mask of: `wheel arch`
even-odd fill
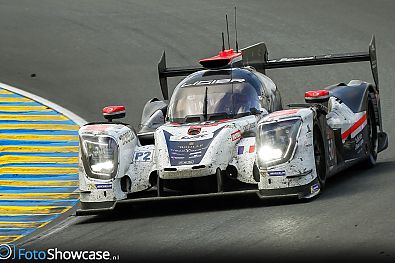
[[[340,83],[326,88],[331,92],[331,95],[339,99],[347,105],[354,113],[366,111],[368,110],[368,106],[369,98],[371,99],[374,107],[375,113],[376,122],[382,131],[382,125],[380,105],[379,99],[379,92],[377,88],[374,84],[366,82],[359,80],[351,80],[348,84]]]

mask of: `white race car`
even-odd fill
[[[265,75],[265,69],[309,65],[363,61],[375,58],[375,53],[354,53],[336,56],[268,60],[266,47],[263,42],[241,50],[222,50],[217,56],[199,61],[203,67],[167,68],[164,53],[158,66],[161,87],[164,100],[153,99],[147,102],[142,114],[141,129],[137,133],[130,125],[112,121],[125,116],[125,106],[110,106],[103,109],[104,116],[110,122],[87,124],[79,129],[80,145],[80,160],[79,171],[81,208],[77,214],[89,214],[113,209],[118,201],[128,199],[137,200],[234,193],[257,192],[261,197],[293,194],[302,197],[311,197],[319,192],[325,181],[326,176],[346,167],[356,160],[349,160],[349,144],[361,153],[355,159],[366,157],[365,144],[371,142],[369,153],[374,154],[386,147],[386,135],[381,130],[381,119],[379,115],[378,89],[373,85],[362,82],[340,85],[325,91],[313,92],[305,98],[310,102],[302,107],[283,110],[279,92],[272,80]],[[168,103],[167,77],[189,75],[177,85]],[[354,84],[362,99],[368,102],[347,106],[348,90],[354,90]],[[348,128],[368,114],[371,125],[358,126],[350,133]],[[377,127],[364,132],[360,140],[358,132],[373,126]],[[372,143],[372,138],[379,141]]]

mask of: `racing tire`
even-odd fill
[[[367,149],[367,155],[366,162],[364,162],[366,168],[370,168],[374,166],[375,165],[377,161],[378,145],[378,136],[377,125],[374,108],[373,103],[373,97],[374,95],[370,93],[369,96],[368,102],[367,119],[367,124],[368,140],[366,145]]]
[[[314,128],[313,138],[314,152],[315,164],[317,173],[317,177],[320,189],[323,190],[325,186],[326,180],[326,166],[325,149],[324,144],[321,133],[318,127]]]
[[[162,197],[164,196],[163,181],[159,176],[158,174],[157,179],[157,195],[158,197]]]
[[[223,183],[224,177],[223,179],[223,174],[220,168],[217,168],[216,172],[217,186],[217,192],[223,192]]]

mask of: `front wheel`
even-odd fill
[[[325,186],[326,180],[326,169],[324,144],[320,130],[318,128],[314,128],[313,140],[314,148],[315,165],[317,174],[317,177],[321,191]]]
[[[163,197],[164,195],[164,190],[163,181],[159,176],[158,174],[157,179],[157,196],[159,197]]]

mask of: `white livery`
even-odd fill
[[[103,109],[103,115],[109,122],[92,123],[79,128],[80,143],[79,168],[81,210],[77,214],[95,213],[114,208],[117,202],[127,199],[133,200],[234,193],[255,192],[261,197],[295,196],[299,198],[310,198],[320,193],[325,184],[326,178],[360,161],[372,165],[376,162],[377,154],[388,146],[387,136],[382,129],[374,38],[368,54],[361,53],[292,59],[268,60],[266,45],[262,43],[235,52],[231,49],[221,51],[217,56],[199,61],[204,68],[167,68],[164,53],[158,66],[160,82],[164,100],[153,99],[147,102],[143,110],[139,133],[127,124],[114,121],[125,116],[126,110],[124,106],[110,106]],[[376,84],[353,80],[349,84],[340,83],[321,90],[305,92],[306,104],[295,104],[284,110],[279,91],[271,79],[264,74],[266,69],[309,65],[364,61],[370,59]],[[173,76],[188,76],[178,84],[169,100],[167,84],[167,78]]]

